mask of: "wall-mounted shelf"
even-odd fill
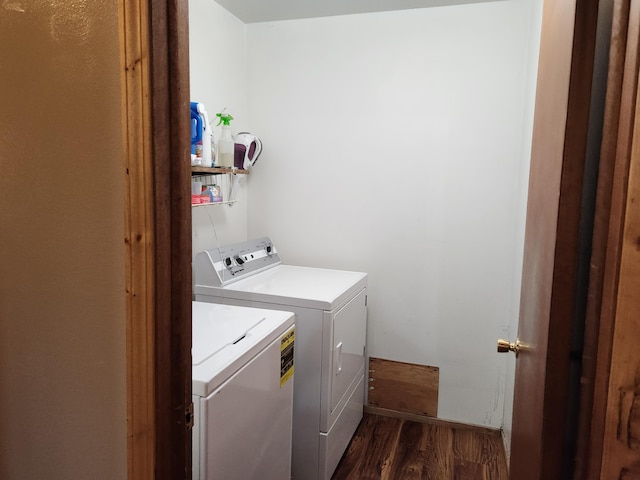
[[[200,204],[192,204],[192,207],[200,207],[222,205],[234,205],[237,201],[236,199],[228,200],[229,197],[235,197],[235,192],[232,193],[233,185],[238,178],[233,179],[235,174],[249,174],[248,170],[226,167],[213,167],[191,166],[191,176],[196,177],[198,182],[202,181],[207,185],[217,184],[222,190],[225,201]],[[225,177],[215,179],[212,177],[221,175]]]
[[[214,202],[202,204],[192,204],[190,205],[194,208],[199,207],[207,207],[216,206],[227,205],[231,206],[235,204],[238,200],[231,200],[233,201]]]
[[[191,169],[192,176],[207,175],[232,174],[249,174],[248,170],[226,167],[212,167],[192,166]]]

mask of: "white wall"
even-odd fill
[[[440,367],[439,417],[495,427],[502,426],[507,359],[496,354],[496,339],[511,332],[517,319],[524,220],[524,206],[531,107],[531,0],[514,1],[247,25],[249,128],[262,138],[265,148],[249,179],[248,237],[270,235],[287,263],[366,271],[370,274],[368,350],[371,356]]]
[[[217,140],[220,135],[220,127],[215,126],[218,120],[215,115],[226,107],[226,112],[233,114],[232,131],[236,133],[247,129],[247,73],[246,50],[246,26],[213,0],[189,0],[190,84],[191,100],[204,103],[210,120],[214,126],[214,135]],[[192,224],[193,252],[194,256],[200,251],[245,240],[247,236],[247,220],[246,179],[238,174],[235,191],[238,202],[233,205],[218,205],[193,208]],[[206,179],[222,186],[225,200],[229,198],[231,182],[229,174]]]
[[[79,2],[4,2],[0,14],[0,90],[2,97],[0,117],[0,477],[4,480],[110,480],[127,478],[126,423],[126,343],[123,178],[118,10],[116,1],[86,0]]]

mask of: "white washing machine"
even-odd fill
[[[296,313],[296,330],[293,441],[292,476],[294,480],[329,480],[362,418],[365,394],[366,297],[367,277],[365,273],[283,265],[277,252],[269,237],[257,239],[200,252],[196,257],[194,267],[194,291],[196,300],[269,309],[287,310]]]
[[[254,479],[289,480],[291,476],[292,420],[294,373],[294,314],[290,312],[238,307],[208,303],[193,302],[192,384],[194,411],[192,479],[197,480],[247,480]]]

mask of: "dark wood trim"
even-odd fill
[[[406,420],[451,428],[462,429],[473,431],[480,433],[494,435],[502,437],[502,430],[478,425],[468,424],[421,415],[370,406],[364,406],[364,413],[369,414]]]
[[[620,242],[613,239],[621,232],[622,224],[619,215],[621,211],[620,189],[621,179],[617,179],[618,191],[614,193],[615,171],[621,161],[623,171],[627,170],[634,122],[639,61],[637,19],[630,32],[629,0],[617,0],[614,4],[607,81],[607,88],[593,232],[589,287],[585,326],[580,417],[578,428],[575,479],[595,479],[600,478],[611,351],[615,302],[617,287],[610,279],[617,278]]]
[[[601,184],[602,192],[596,207],[596,219],[601,223],[598,227],[598,239],[601,259],[601,289],[600,310],[593,312],[592,328],[597,334],[597,358],[595,369],[594,390],[590,442],[587,455],[589,459],[586,478],[595,480],[601,478],[605,440],[607,428],[608,394],[612,363],[614,331],[617,316],[618,292],[630,164],[636,126],[637,102],[639,83],[638,70],[640,66],[640,1],[617,0],[616,5],[616,14],[612,44],[620,42],[619,51],[624,53],[624,60],[618,68],[611,66],[610,75],[622,76],[619,107],[616,103],[617,92],[613,91],[607,100],[612,103],[610,123],[618,122],[617,129],[604,133],[613,136],[602,153],[603,177]]]
[[[640,295],[640,218],[640,173],[640,123],[635,121],[629,167],[625,169],[624,208],[622,212],[623,228],[619,236],[612,238],[613,242],[622,241],[617,250],[619,264],[617,277],[611,279],[617,288],[613,321],[613,336],[610,348],[607,409],[600,478],[625,479],[640,479],[640,417],[638,406],[640,402],[640,351],[638,347],[638,333],[640,329]],[[638,0],[633,0],[631,18],[638,19]],[[634,118],[640,117],[640,112],[636,103]],[[618,191],[614,188],[614,200]]]
[[[232,173],[235,174],[249,174],[249,170],[239,169],[227,167],[207,167],[191,166],[191,174],[210,175],[216,175]]]
[[[191,478],[191,433],[186,424],[185,411],[191,400],[191,220],[190,197],[189,87],[188,29],[188,2],[179,0],[150,0],[151,74],[151,96],[153,133],[155,226],[156,244],[156,359],[156,479],[177,480]]]

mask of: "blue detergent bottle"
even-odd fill
[[[196,155],[196,144],[202,144],[203,126],[203,120],[201,116],[198,111],[198,102],[190,102],[191,128],[191,154]]]

